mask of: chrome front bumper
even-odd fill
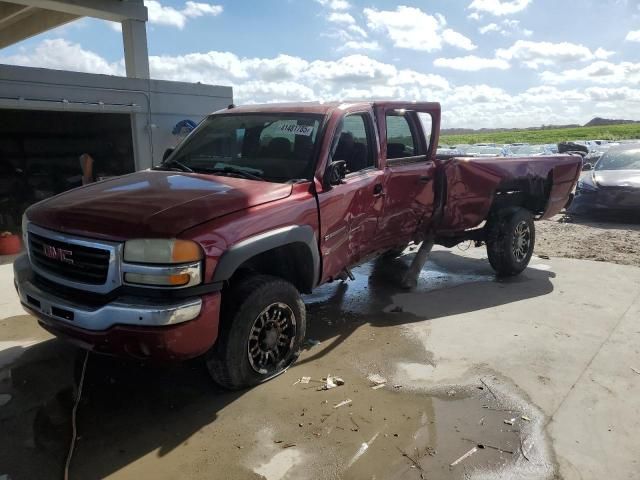
[[[33,281],[33,272],[27,255],[23,254],[14,261],[14,276],[16,288],[22,304],[30,311],[47,318],[56,320],[69,325],[88,330],[97,331],[105,330],[115,325],[124,325],[154,327],[174,325],[194,319],[201,313],[202,301],[199,297],[169,301],[157,298],[147,298],[127,296],[122,296],[100,307],[94,307],[82,304],[80,299],[76,303],[58,297],[38,287]]]

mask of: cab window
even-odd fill
[[[387,159],[392,159],[410,157],[416,156],[421,154],[418,138],[414,126],[410,123],[409,119],[404,113],[388,112],[386,116],[387,146]]]
[[[347,174],[363,170],[375,166],[374,153],[372,147],[373,144],[370,129],[367,125],[364,114],[353,114],[345,117],[337,141],[333,156],[333,160],[343,160],[346,162]]]

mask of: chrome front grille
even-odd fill
[[[32,262],[42,269],[71,280],[96,285],[101,285],[105,283],[108,275],[110,254],[108,250],[83,246],[51,239],[32,233],[29,237],[29,245]],[[69,252],[62,255],[56,252]]]
[[[107,293],[121,285],[120,262],[121,243],[101,241],[68,235],[44,229],[29,223],[27,237],[29,257],[34,270],[38,274],[47,279],[70,287],[97,293]]]

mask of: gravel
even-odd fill
[[[589,218],[564,215],[558,215],[548,220],[536,222],[536,241],[535,254],[540,255],[600,261],[628,265],[640,266],[640,219],[625,219],[627,223],[621,223],[620,219],[609,221],[599,218]]]

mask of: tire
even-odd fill
[[[498,213],[488,224],[487,247],[488,258],[492,267],[499,276],[515,276],[522,272],[528,265],[534,250],[535,242],[535,227],[531,212],[523,208],[512,208]]]
[[[306,324],[306,312],[304,304],[297,289],[290,283],[277,277],[258,274],[253,274],[242,279],[225,294],[221,311],[220,335],[216,343],[207,356],[206,362],[210,375],[217,384],[226,389],[233,390],[249,387],[262,383],[282,373],[297,360],[305,336]]]

